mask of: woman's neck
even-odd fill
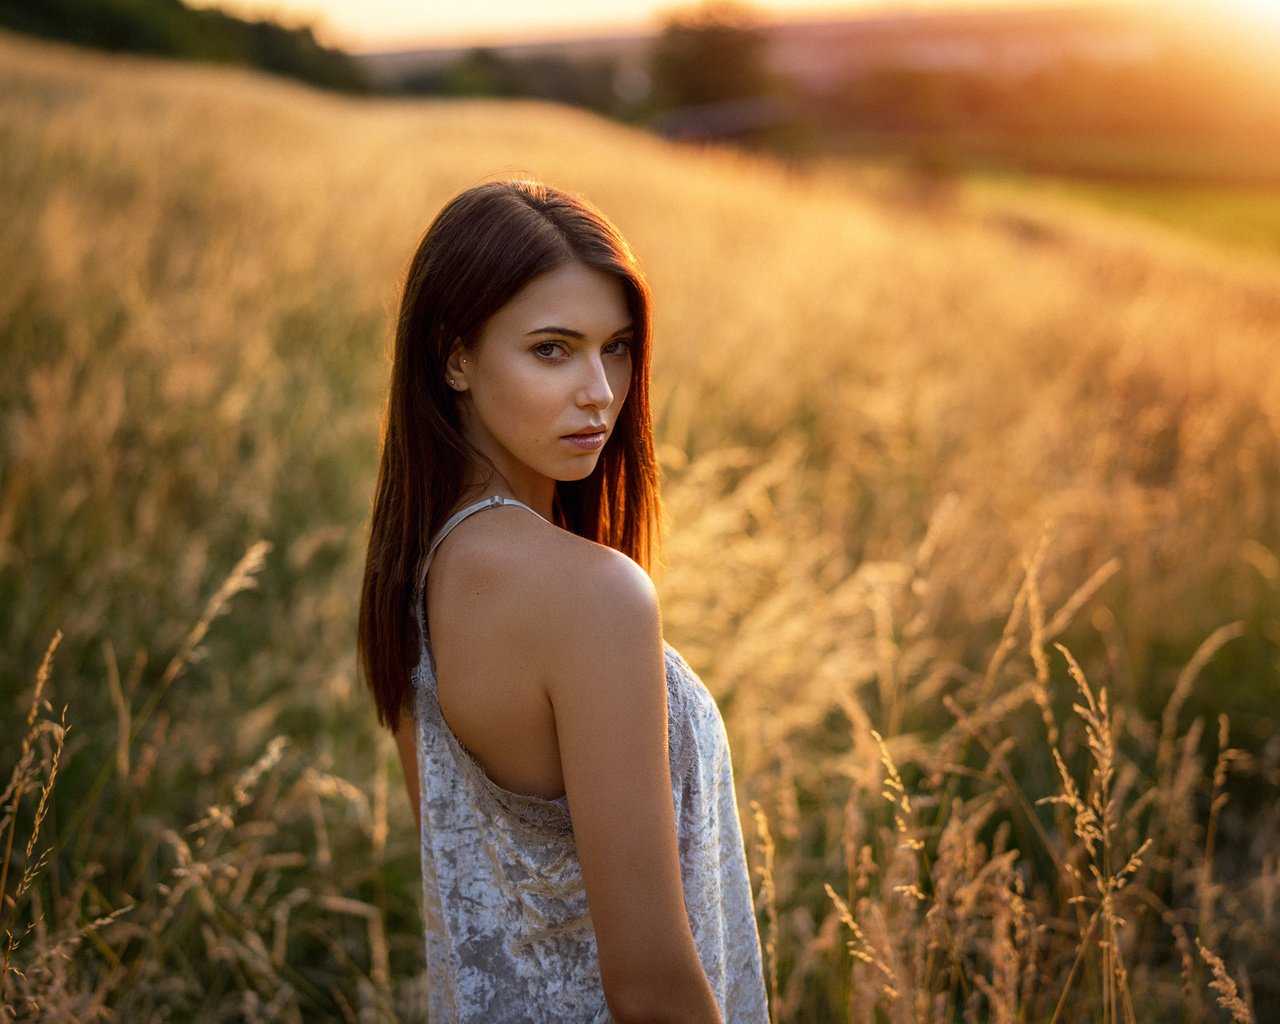
[[[459,508],[481,501],[495,495],[521,502],[550,522],[554,522],[555,480],[540,477],[536,480],[517,480],[513,481],[495,468],[486,473],[475,473],[465,486]]]

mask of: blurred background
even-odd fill
[[[353,658],[355,620],[398,280],[422,230],[451,194],[494,175],[529,173],[592,198],[616,221],[643,259],[656,299],[653,401],[669,527],[657,578],[667,636],[707,682],[727,719],[776,1021],[1271,1021],[1280,1013],[1280,275],[1280,18],[1270,2],[728,4],[279,2],[206,7],[174,0],[0,0],[0,1020],[417,1021],[424,1019],[419,853],[393,747],[377,726]]]
[[[0,23],[18,31],[105,49],[246,65],[351,93],[402,96],[531,98],[576,106],[677,139],[746,147],[798,163],[853,157],[943,175],[1052,178],[1073,194],[1202,231],[1275,249],[1275,186],[1280,180],[1280,8],[1270,0],[872,0],[854,3],[777,0],[752,6],[729,1],[679,7],[643,0],[517,4],[498,0],[456,5],[346,0],[248,0],[220,5],[173,0],[3,0]]]

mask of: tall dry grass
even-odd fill
[[[734,745],[777,1021],[1270,1020],[1280,1008],[1277,841],[1280,452],[1280,268],[1035,196],[999,199],[955,183],[827,168],[797,171],[731,154],[682,150],[575,112],[533,105],[346,101],[241,73],[105,58],[0,36],[0,599],[0,748],[14,772],[3,799],[3,1011],[8,1019],[415,1020],[423,1013],[416,843],[393,756],[354,674],[353,622],[396,276],[428,218],[450,194],[490,173],[523,168],[592,197],[615,218],[647,262],[658,303],[655,392],[670,525],[661,584],[667,633],[718,695]]]

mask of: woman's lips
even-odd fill
[[[605,439],[605,432],[602,428],[594,431],[587,431],[566,435],[562,438],[582,451],[594,451],[602,447]]]

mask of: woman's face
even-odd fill
[[[614,426],[631,382],[633,325],[621,282],[611,275],[575,262],[538,276],[488,320],[472,352],[456,345],[447,368],[455,390],[462,394],[462,418],[468,437],[491,461],[521,500],[550,500],[556,481],[578,480],[590,475]]]

